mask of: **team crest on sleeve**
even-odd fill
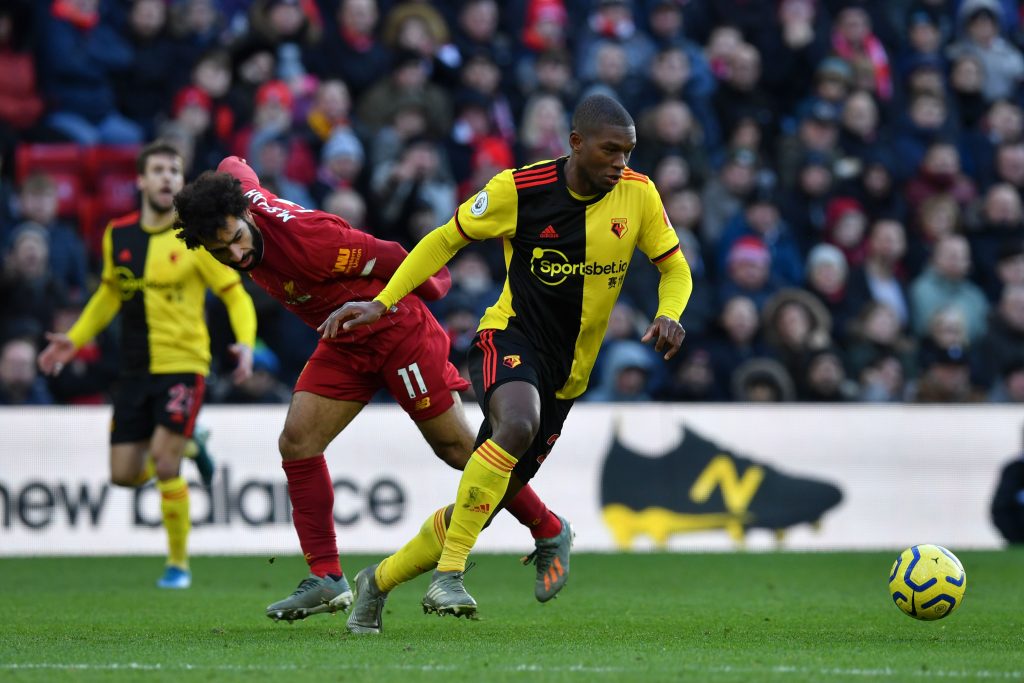
[[[616,237],[620,239],[628,232],[627,219],[625,218],[611,218],[611,231]]]
[[[476,217],[481,217],[487,210],[489,202],[488,192],[484,191],[479,192],[470,208],[470,214]]]

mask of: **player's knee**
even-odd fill
[[[310,456],[309,452],[310,448],[307,441],[302,434],[286,426],[280,435],[278,445],[281,456],[283,460],[299,460]]]
[[[155,472],[157,479],[162,481],[172,479],[180,475],[180,459],[175,457],[170,456],[164,457],[154,456],[155,464]]]
[[[114,486],[136,488],[139,484],[138,480],[141,474],[124,471],[112,470],[110,476],[110,481]]]
[[[539,429],[539,421],[527,416],[515,416],[502,422],[494,431],[493,440],[501,446],[512,455],[518,458],[528,450],[534,439]]]

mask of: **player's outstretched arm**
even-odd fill
[[[387,310],[381,302],[375,300],[367,302],[368,301],[349,302],[333,312],[316,330],[321,333],[322,338],[334,338],[341,329],[348,330],[358,326],[369,324],[377,321],[383,314]]]
[[[232,373],[232,379],[235,384],[239,384],[250,378],[253,372],[253,348],[247,344],[241,343],[234,343],[229,346],[229,350],[236,360],[236,366]]]
[[[41,371],[46,375],[56,375],[60,373],[64,366],[73,359],[77,350],[74,343],[66,334],[49,332],[45,334],[48,344],[39,355],[37,360]]]
[[[369,275],[385,280],[390,279],[402,264],[409,253],[401,245],[394,241],[375,240],[376,254],[376,260]],[[428,301],[438,300],[447,294],[451,286],[451,276],[446,266],[444,266],[411,292]]]
[[[666,316],[659,316],[650,324],[641,340],[644,344],[655,339],[655,351],[659,353],[664,352],[664,359],[669,361],[678,351],[685,336],[685,332],[680,323]]]

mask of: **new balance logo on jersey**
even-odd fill
[[[542,239],[558,239],[560,236],[558,232],[554,229],[552,225],[548,225],[538,236]]]
[[[490,514],[491,507],[489,503],[483,503],[470,507],[469,510],[470,512],[474,512],[486,514]]]

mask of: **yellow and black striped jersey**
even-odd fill
[[[633,253],[638,247],[656,264],[680,253],[678,237],[668,221],[659,194],[649,178],[627,168],[613,191],[585,198],[572,195],[565,182],[565,158],[498,174],[475,197],[461,205],[454,218],[456,226],[466,239],[475,240],[497,237],[503,240],[507,277],[499,300],[484,313],[479,329],[503,329],[513,325],[531,341],[542,355],[554,361],[566,379],[558,398],[574,398],[584,391],[605,334],[610,313],[618,297]]]
[[[252,300],[244,290],[238,273],[216,261],[205,249],[190,250],[177,238],[172,227],[154,231],[142,225],[137,212],[111,222],[103,236],[103,267],[101,284],[68,335],[77,346],[81,346],[109,324],[118,311],[122,312],[121,337],[121,374],[208,373],[211,355],[209,335],[205,321],[205,295],[207,287],[224,300],[237,341],[252,346],[255,340],[256,318]]]

